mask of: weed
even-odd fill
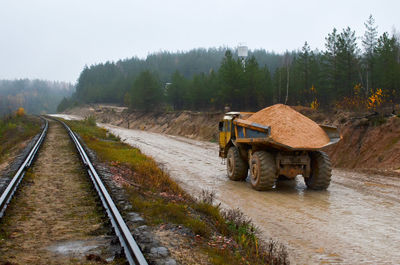
[[[215,191],[203,190],[202,191],[199,200],[203,203],[213,205],[215,198]]]
[[[205,251],[209,258],[212,264],[216,265],[235,264],[247,264],[243,262],[245,261],[241,256],[239,252],[235,252],[232,256],[232,252],[230,250],[213,248],[209,248],[205,250]]]
[[[203,221],[196,217],[191,215],[190,210],[188,206],[184,204],[163,201],[165,200],[158,198],[149,199],[137,194],[138,193],[130,191],[130,200],[135,210],[141,212],[145,216],[147,221],[152,224],[170,223],[179,224],[184,226],[192,230],[194,234],[197,234],[204,237],[209,237],[211,233],[210,228]]]
[[[95,126],[97,125],[95,116],[91,115],[90,115],[86,117],[83,121],[84,124],[88,126]]]

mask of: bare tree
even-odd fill
[[[287,104],[288,100],[289,93],[289,89],[290,71],[290,67],[292,58],[291,57],[290,53],[287,51],[286,50],[284,57],[284,64],[286,68],[287,73],[286,84],[286,91],[285,104]]]

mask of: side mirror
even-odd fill
[[[222,132],[223,130],[223,121],[220,121],[219,124],[219,131]]]

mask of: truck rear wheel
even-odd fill
[[[245,160],[244,161],[240,155],[239,150],[237,147],[233,146],[229,148],[227,156],[227,173],[230,180],[237,181],[245,180],[247,178],[248,172],[248,166]]]
[[[331,177],[331,164],[330,160],[328,156],[325,152],[320,151],[310,152],[311,162],[311,170],[309,178],[305,178],[305,182],[308,188],[316,190],[323,190],[327,189],[330,183]]]
[[[275,184],[278,177],[277,172],[275,159],[274,155],[269,153],[265,151],[258,151],[253,154],[250,162],[251,182],[252,187],[256,190],[262,191],[263,190],[269,190],[273,188]]]

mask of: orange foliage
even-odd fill
[[[319,103],[316,95],[317,93],[317,91],[314,85],[312,85],[312,87],[310,89],[310,93],[313,97],[314,98],[312,102],[311,103],[310,107],[315,110],[319,108],[320,104]]]
[[[19,107],[16,113],[17,116],[20,117],[25,115],[25,111],[24,108],[20,107],[20,109]]]
[[[312,100],[311,107],[312,109],[317,110],[318,109],[320,104],[319,103],[316,97],[313,102]]]
[[[368,109],[372,109],[376,110],[376,108],[380,106],[384,101],[384,95],[382,91],[382,89],[378,89],[374,92],[375,91],[371,90],[371,95],[372,96],[368,97],[367,103],[368,105]]]
[[[336,105],[337,108],[352,110],[376,110],[376,108],[382,105],[385,101],[385,96],[382,89],[377,89],[375,90],[371,89],[370,96],[363,96],[361,92],[361,84],[354,85],[353,94],[351,97],[345,97],[339,102]]]

